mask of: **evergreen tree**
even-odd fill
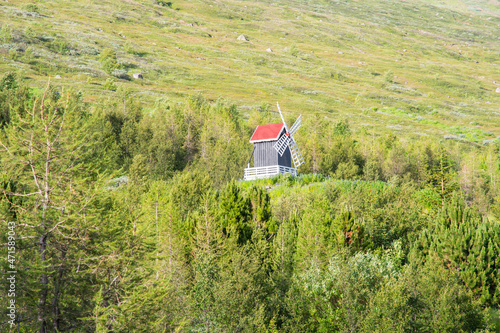
[[[474,210],[466,206],[460,196],[454,195],[450,201],[445,203],[436,221],[428,230],[424,231],[416,242],[413,252],[426,260],[431,256],[436,255],[446,267],[460,272],[460,277],[468,288],[473,291],[483,305],[498,306],[500,299],[500,288],[498,288],[500,281],[499,262],[500,248],[497,242],[500,232],[500,228],[497,223],[491,222],[483,218]]]
[[[60,331],[81,325],[82,314],[88,313],[93,293],[88,293],[87,267],[80,265],[80,258],[85,255],[92,228],[96,227],[96,220],[92,219],[92,202],[99,194],[102,183],[98,174],[99,166],[92,158],[99,149],[92,136],[92,129],[82,105],[68,94],[59,95],[47,86],[44,92],[33,104],[33,108],[9,114],[10,120],[1,135],[0,159],[5,179],[12,185],[2,188],[2,200],[10,210],[9,214],[18,227],[18,270],[22,276],[23,283],[19,290],[19,316],[33,320],[25,325],[30,330],[37,330],[42,333],[51,330]],[[17,206],[15,198],[20,198],[23,202]],[[75,296],[82,297],[79,302]]]
[[[244,196],[240,189],[233,180],[226,187],[219,197],[220,202],[219,205],[219,220],[223,228],[222,230],[225,235],[230,236],[232,232],[234,232],[238,243],[241,246],[251,239],[252,233],[252,229],[250,224],[251,216],[251,207],[250,200]]]

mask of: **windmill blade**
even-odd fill
[[[285,129],[287,133],[289,132],[288,128],[286,124],[280,108],[279,105],[278,101],[277,103],[277,107],[279,111],[282,121],[285,127]]]
[[[296,143],[294,139],[292,138],[290,138],[290,142],[289,144],[292,160],[294,164],[295,168],[297,168],[301,165],[304,164],[304,160]]]
[[[290,138],[288,135],[284,134],[283,134],[276,143],[273,147],[274,147],[279,154],[281,156],[282,156],[284,152],[289,145]]]
[[[290,129],[290,135],[293,135],[301,126],[301,115],[299,115],[299,116],[295,122]]]

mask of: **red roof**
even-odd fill
[[[284,127],[283,123],[278,123],[274,124],[262,125],[257,126],[257,127],[255,131],[250,140],[251,143],[264,141],[268,141],[277,140]]]

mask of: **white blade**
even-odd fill
[[[295,168],[297,168],[304,163],[304,160],[296,143],[294,139],[292,137],[289,144],[291,153],[292,160],[294,164]]]
[[[295,122],[292,126],[290,130],[290,135],[293,135],[301,126],[301,117],[299,114],[299,116]]]
[[[285,122],[279,106],[279,104],[277,101],[277,107],[279,111],[282,121],[285,127],[286,133],[290,133],[289,132],[288,128]]]
[[[273,147],[274,147],[279,154],[281,156],[282,156],[284,152],[289,145],[290,138],[285,134],[283,134],[276,143]]]

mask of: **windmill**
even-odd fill
[[[244,180],[249,180],[263,178],[268,178],[276,175],[288,173],[293,175],[297,175],[297,169],[304,161],[297,144],[293,136],[302,124],[300,115],[290,129],[284,120],[279,104],[277,103],[278,110],[282,119],[282,123],[263,125],[258,125],[250,140],[255,146],[244,173]],[[254,168],[249,167],[253,156],[254,158]]]

